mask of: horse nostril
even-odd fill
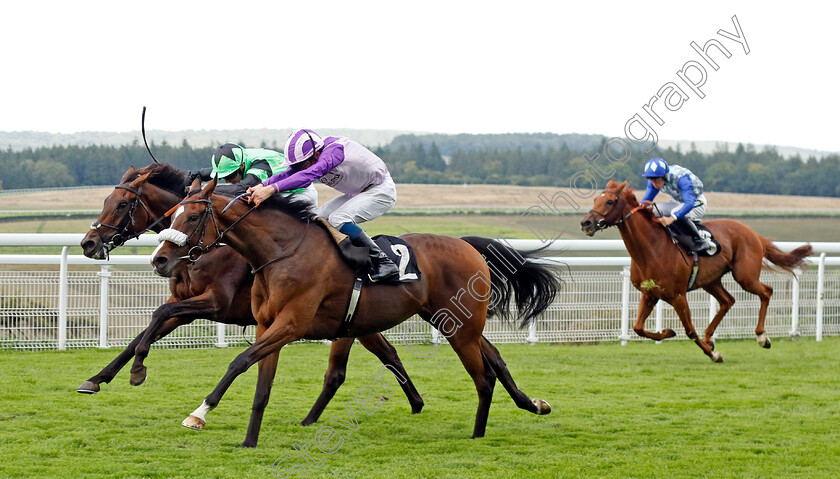
[[[165,257],[161,256],[157,256],[153,258],[153,267],[154,265],[157,269],[166,265],[168,261]]]

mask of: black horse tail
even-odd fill
[[[519,326],[523,328],[527,326],[550,306],[561,287],[561,282],[546,265],[534,262],[534,254],[540,251],[519,251],[503,244],[499,241],[482,237],[469,236],[460,238],[475,248],[484,258],[490,268],[492,293],[487,316],[495,316],[505,321],[511,320],[510,301],[514,297],[517,313],[512,319],[520,322]]]

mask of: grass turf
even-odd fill
[[[421,415],[411,415],[408,403],[390,374],[384,383],[396,392],[389,393],[373,379],[381,365],[358,345],[353,349],[347,380],[316,425],[305,428],[298,425],[320,390],[329,348],[320,344],[297,344],[284,348],[257,449],[242,449],[256,377],[256,367],[235,381],[218,408],[208,414],[208,426],[202,433],[185,429],[179,423],[213,388],[239,349],[191,350],[153,350],[148,359],[149,379],[141,387],[130,387],[126,370],[94,397],[75,393],[75,387],[111,360],[117,351],[27,352],[0,351],[0,477],[272,477],[272,464],[287,453],[288,458],[274,467],[277,477],[318,477],[836,477],[840,472],[840,389],[836,374],[840,366],[840,337],[818,343],[804,337],[796,342],[774,338],[772,350],[762,350],[752,341],[719,341],[718,348],[727,359],[724,364],[712,364],[690,341],[586,345],[498,345],[518,385],[529,395],[550,401],[553,414],[539,417],[517,409],[498,382],[485,438],[470,440],[477,401],[474,386],[447,345],[430,358],[415,358],[404,346],[397,347],[408,371],[427,404]],[[374,413],[362,413],[353,400],[372,386],[389,399]],[[316,449],[316,434],[327,424],[338,432],[326,445],[337,450],[328,455]],[[350,404],[359,426],[354,432],[337,422],[349,420],[346,404]],[[295,450],[307,445],[313,466]]]

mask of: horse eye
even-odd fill
[[[606,204],[609,206],[612,206],[614,204],[614,200],[607,200]]]
[[[198,215],[191,215],[188,217],[188,221],[197,221],[198,217]]]
[[[124,201],[123,201],[118,204],[118,208],[125,208],[128,204],[128,202]]]

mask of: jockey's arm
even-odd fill
[[[263,159],[256,159],[251,165],[249,169],[245,171],[244,176],[240,184],[250,187],[258,184],[268,179],[271,175],[271,167],[267,160]]]
[[[645,202],[650,203],[655,198],[659,191],[654,185],[652,181],[648,180],[647,185],[644,196],[641,203],[644,204]]]
[[[344,160],[344,151],[342,145],[329,145],[322,152],[314,164],[307,168],[296,172],[291,172],[291,169],[270,178],[261,184],[265,186],[270,187],[276,192],[304,188],[325,175]]]
[[[693,209],[696,201],[696,197],[690,177],[686,175],[678,180],[677,184],[680,189],[682,197],[683,205],[679,210],[672,212],[672,215],[676,220],[684,216]]]

